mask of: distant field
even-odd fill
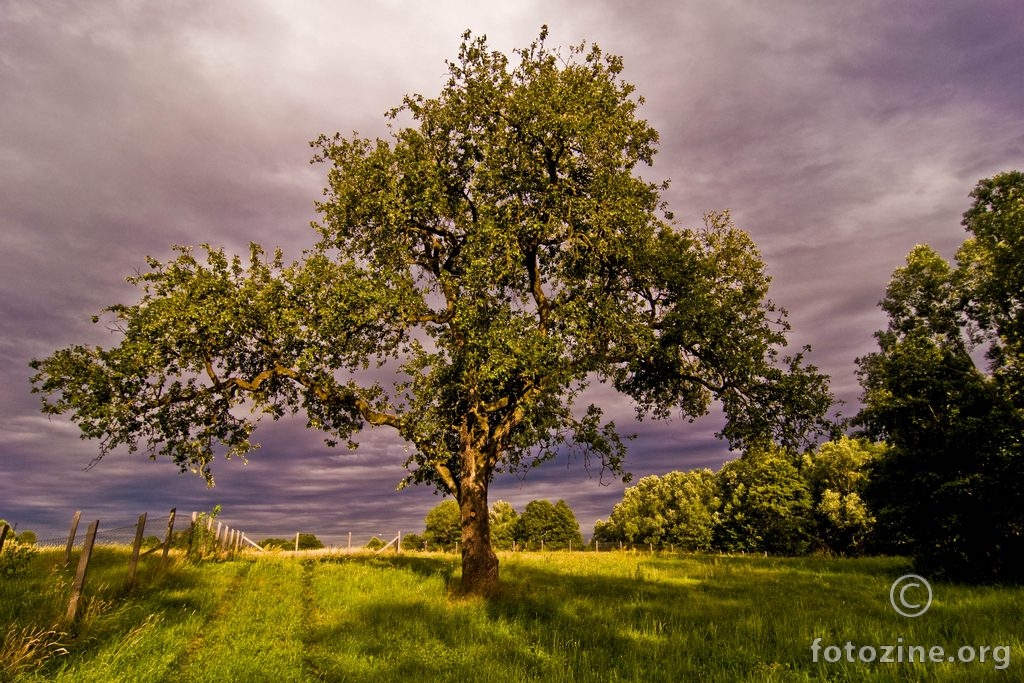
[[[45,634],[48,611],[60,607],[54,589],[16,608],[0,602],[0,634],[7,627],[2,653],[10,661],[18,639],[38,638],[39,658],[13,677],[20,681],[480,681],[1005,681],[1023,680],[1024,589],[933,584],[935,601],[924,615],[911,619],[896,614],[889,602],[890,585],[910,567],[900,559],[777,558],[633,553],[531,553],[502,555],[503,594],[491,601],[457,597],[458,562],[454,556],[435,554],[371,557],[269,555],[193,565],[179,561],[165,574],[143,566],[141,587],[127,596],[117,589],[123,559],[110,550],[90,576],[104,592],[89,600],[81,622],[70,635]],[[847,662],[847,641],[855,648],[872,647],[881,659],[884,646],[942,646],[947,655],[974,655],[972,662],[913,663]],[[1007,646],[1008,650],[987,650],[985,663],[978,661],[982,647]],[[820,637],[817,663],[813,662],[811,644]]]

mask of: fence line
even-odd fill
[[[187,546],[186,555],[192,559],[202,559],[211,555],[232,555],[240,550],[244,543],[255,545],[240,531],[218,522],[216,535],[201,535],[211,528],[212,519],[207,521],[206,529],[197,529],[195,522],[187,530],[174,534],[176,510],[172,508],[167,519],[166,532],[163,539],[149,537],[154,546],[143,551],[148,513],[141,514],[135,523],[107,528],[101,526],[100,520],[91,521],[83,539],[78,536],[83,512],[74,512],[67,537],[37,539],[32,543],[21,543],[5,523],[0,530],[0,621],[21,621],[20,614],[34,621],[52,613],[54,623],[70,624],[78,618],[89,591],[90,564],[99,548],[122,548],[126,546],[130,549],[122,591],[131,591],[138,584],[140,559],[161,552],[159,560],[152,563],[154,577],[166,567],[172,545]],[[119,595],[116,580],[111,587],[109,576],[112,567],[116,571],[119,560],[112,565],[105,562],[103,585],[98,590]],[[51,606],[41,612],[29,605],[45,598]],[[61,549],[52,555],[38,556],[41,548]],[[73,575],[69,573],[75,549],[80,549]],[[67,600],[59,610],[52,600]]]
[[[247,543],[262,550],[262,548],[252,541],[240,530],[234,529],[219,521],[214,525],[214,516],[192,511],[191,521],[187,535],[187,556],[196,559],[203,559],[210,556],[234,556],[243,549],[243,544]]]

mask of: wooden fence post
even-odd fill
[[[147,513],[142,513],[138,519],[137,527],[130,560],[127,585],[130,590],[134,586],[137,570],[137,566],[147,517]]]
[[[161,566],[166,563],[170,546],[173,538],[173,531],[176,512],[176,508],[172,508],[169,514],[166,538],[163,547],[161,563]]]
[[[77,530],[81,515],[81,511],[75,511],[72,522],[65,551],[64,564],[65,567],[69,566]]]
[[[193,511],[191,517],[191,523],[189,531],[189,538],[188,543],[187,556],[191,559],[193,553],[197,518],[197,512]]]
[[[89,526],[73,584],[66,619],[69,623],[75,620],[85,584],[86,575],[98,528],[99,520],[96,520]]]
[[[300,532],[296,532],[295,547],[296,553],[299,549],[299,540]]]
[[[5,523],[0,531],[0,551],[2,551],[4,544],[6,538],[10,529],[9,525]]]

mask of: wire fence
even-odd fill
[[[150,528],[150,535],[146,535],[147,514],[141,515],[135,523],[119,523],[108,526],[94,520],[83,534],[79,526],[82,512],[75,512],[67,537],[16,537],[6,525],[0,525],[0,624],[12,628],[68,626],[91,604],[115,602],[141,583],[151,583],[159,579],[170,561],[185,558],[199,560],[236,554],[244,545],[245,535],[217,521],[215,526],[211,515],[193,512],[191,521],[175,530],[176,511],[172,509],[167,519],[166,531],[158,525]]]

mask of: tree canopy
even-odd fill
[[[185,247],[169,262],[148,259],[149,270],[129,279],[143,290],[139,302],[105,310],[123,336],[112,349],[74,345],[33,363],[45,413],[69,415],[86,437],[99,439],[99,458],[120,446],[164,457],[211,480],[214,455],[244,456],[257,446],[251,436],[260,416],[301,412],[331,443],[351,440],[364,425],[391,427],[411,445],[406,482],[430,484],[454,496],[461,508],[464,586],[485,593],[497,586],[497,559],[490,547],[487,490],[494,475],[535,466],[570,448],[601,470],[626,477],[624,441],[597,405],[577,406],[575,400],[593,381],[604,382],[634,400],[638,415],[700,417],[717,401],[726,416],[720,433],[734,448],[760,441],[796,446],[827,428],[828,380],[797,353],[786,357],[786,315],[767,298],[769,278],[754,242],[723,213],[709,213],[700,229],[678,227],[659,196],[667,184],[647,181],[636,172],[654,158],[659,135],[639,114],[643,101],[622,78],[623,60],[585,43],[562,50],[547,47],[545,27],[537,40],[508,57],[467,32],[438,96],[409,95],[390,114],[389,138],[320,136],[314,160],[329,165],[315,248],[291,265],[255,245],[246,260],[205,244],[200,254]],[[394,373],[393,381],[368,381],[371,366]]]

